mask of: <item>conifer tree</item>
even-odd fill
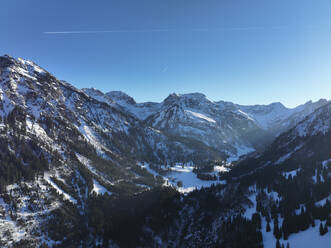
[[[255,227],[260,230],[261,228],[261,217],[259,213],[254,213],[252,217],[252,221]]]
[[[320,223],[319,230],[320,235],[323,236],[324,234],[324,229],[322,223]]]
[[[275,237],[276,237],[276,236],[278,233],[278,225],[275,220],[274,224],[273,233]]]
[[[274,229],[273,233],[276,238],[279,239],[281,238],[282,234],[280,228],[278,227],[278,223],[275,222],[274,225]]]
[[[281,248],[280,242],[278,238],[277,240],[276,244],[276,248]]]

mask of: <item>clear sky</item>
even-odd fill
[[[1,0],[0,28],[0,54],[8,54],[15,57],[21,57],[34,61],[61,79],[65,80],[79,88],[94,87],[103,91],[122,90],[135,98],[138,102],[147,101],[161,101],[170,93],[202,92],[213,100],[227,100],[242,104],[263,104],[279,101],[290,107],[312,100],[331,97],[331,0],[173,0],[99,0],[95,1],[69,0],[46,1],[42,0]],[[46,32],[70,32],[68,33],[44,33]]]

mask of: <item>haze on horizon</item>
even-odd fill
[[[321,98],[331,99],[331,20],[329,16],[331,9],[331,2],[326,0],[312,1],[307,0],[279,1],[274,2],[259,0],[218,1],[214,0],[200,1],[149,0],[135,1],[110,1],[102,0],[97,3],[59,0],[55,2],[36,0],[29,1],[6,0],[2,1],[0,53],[31,60],[48,70],[60,79],[65,80],[79,88],[93,87],[105,91],[120,90],[133,97],[137,102],[152,101],[160,102],[171,93],[184,93],[201,92],[214,101],[224,100],[247,105],[281,102],[288,107],[293,107],[311,100],[315,101]]]

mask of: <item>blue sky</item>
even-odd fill
[[[1,0],[1,19],[0,54],[8,54],[15,57],[22,57],[36,62],[59,78],[65,80],[79,88],[94,87],[103,91],[122,90],[135,98],[138,102],[147,101],[161,101],[170,93],[202,92],[213,100],[227,100],[242,104],[263,104],[279,101],[290,107],[303,103],[311,99],[331,98],[331,0],[279,0],[275,1],[257,0],[130,0],[67,1],[21,0]],[[83,33],[51,34],[44,32],[70,32],[83,30]]]

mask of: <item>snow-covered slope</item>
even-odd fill
[[[150,115],[145,121],[149,125],[170,135],[192,138],[198,140],[211,147],[220,151],[224,151],[230,158],[240,156],[242,151],[249,152],[259,148],[259,144],[263,144],[270,138],[266,132],[260,128],[249,118],[229,109],[225,109],[218,104],[208,99],[204,94],[197,93],[183,95],[173,94],[165,99],[160,110],[154,114]]]
[[[63,81],[58,80],[45,70],[31,62],[21,59],[15,59],[4,55],[0,60],[0,113],[1,137],[8,142],[24,137],[25,142],[32,142],[39,145],[35,147],[29,144],[36,154],[40,154],[39,148],[50,161],[58,160],[58,166],[67,166],[66,161],[70,164],[82,163],[76,159],[75,153],[89,158],[97,171],[102,170],[103,176],[103,183],[110,185],[120,179],[130,183],[144,176],[134,171],[130,166],[137,168],[136,161],[142,159],[147,160],[147,158],[158,160],[154,155],[149,153],[151,146],[145,138],[146,132],[149,132],[150,138],[160,137],[160,134],[141,125],[140,121],[117,108],[89,96],[80,90]],[[28,159],[24,158],[23,164],[28,167],[35,167]],[[8,146],[9,151],[15,152],[19,148]],[[96,173],[93,177],[98,181],[101,174]],[[6,184],[12,182],[12,177],[7,177],[11,180],[6,180]],[[75,173],[75,169],[71,168],[71,173]],[[16,154],[17,159],[21,157]]]
[[[152,114],[156,112],[161,109],[161,104],[159,103],[148,102],[144,103],[136,103],[134,99],[126,94],[120,91],[112,91],[105,94],[98,90],[93,88],[84,88],[83,91],[90,96],[99,101],[101,101],[111,105],[120,109],[123,111],[127,112],[132,115],[138,119],[142,121]]]
[[[300,136],[313,136],[321,134],[324,135],[331,131],[331,103],[329,103],[316,111],[312,114],[308,116],[305,120],[297,125],[293,131],[294,132],[295,132]]]
[[[328,161],[331,157],[330,143],[331,137],[331,103],[330,101],[307,116],[293,128],[281,134],[263,153],[245,161],[236,168],[231,171],[234,175],[249,173],[250,175],[253,171],[272,165],[276,165],[281,168],[285,166],[287,171],[300,170],[300,166],[314,161],[314,163],[321,163],[321,161]]]
[[[92,193],[111,195],[115,197],[123,191],[123,184],[130,188],[126,193],[131,194],[147,190],[136,185],[139,181],[150,187],[161,185],[164,181],[151,177],[136,166],[136,160],[151,158],[157,161],[157,157],[150,153],[151,147],[145,139],[146,131],[151,138],[160,137],[160,134],[141,125],[140,121],[124,112],[99,100],[96,100],[80,90],[63,81],[58,80],[45,70],[31,62],[2,55],[0,59],[0,144],[1,148],[0,157],[0,198],[6,198],[5,215],[0,214],[0,247],[10,247],[11,243],[1,241],[12,239],[6,234],[8,229],[23,233],[19,237],[15,237],[13,242],[17,245],[23,237],[29,246],[22,244],[18,247],[32,247],[36,244],[49,243],[49,245],[57,243],[54,239],[63,244],[67,242],[67,246],[73,246],[63,233],[53,231],[54,226],[61,225],[60,220],[69,215],[76,222],[84,216],[89,197]],[[76,235],[72,229],[74,225],[69,218],[68,225],[62,231]],[[12,187],[17,182],[23,182],[19,187],[17,198],[12,189],[8,190],[7,186]],[[50,202],[34,202],[37,197],[48,198]],[[24,198],[26,210],[16,209]],[[31,217],[36,224],[27,229],[26,223],[30,223]],[[28,186],[37,184],[38,179],[42,188]],[[7,217],[9,213],[20,218],[15,219]],[[42,210],[34,215],[34,207]],[[38,236],[41,231],[48,237]],[[47,221],[47,215],[53,221]],[[87,159],[78,159],[83,157]],[[28,197],[32,198],[31,202]]]
[[[280,103],[275,103],[268,105],[241,106],[238,106],[240,110],[247,114],[261,127],[266,130],[270,132],[275,136],[277,136],[283,132],[288,130],[304,119],[308,115],[315,111],[318,108],[326,104],[328,100],[322,99],[316,102],[310,101],[304,104],[291,109],[286,107]]]
[[[331,103],[327,103],[327,104],[321,107],[311,114],[289,131],[280,135],[278,139],[274,142],[273,147],[277,146],[282,153],[282,157],[286,157],[285,161],[288,159],[296,159],[301,160],[310,159],[315,157],[321,160],[326,160],[331,157],[331,153],[329,147],[328,149],[331,135]]]

